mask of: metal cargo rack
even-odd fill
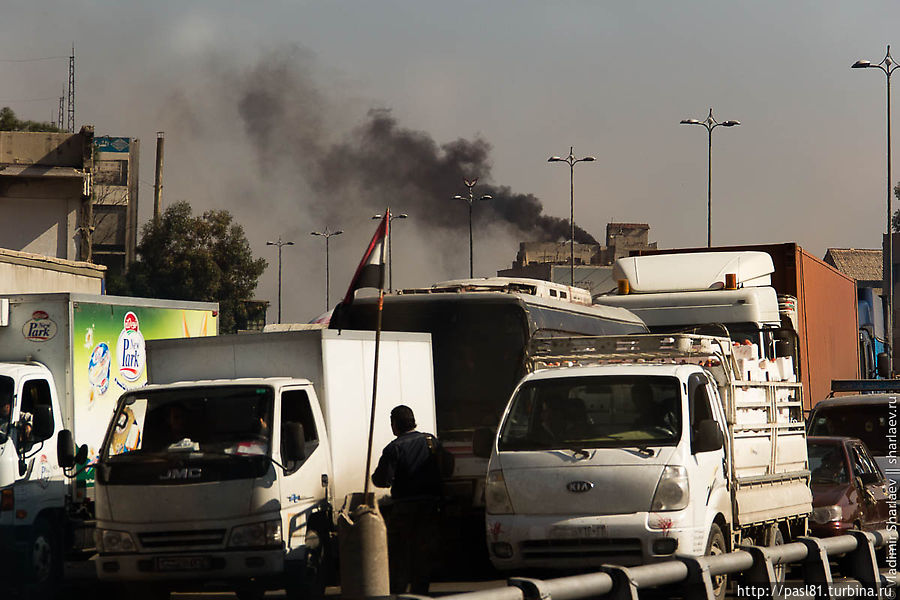
[[[528,360],[531,370],[557,367],[625,363],[672,364],[699,364],[705,366],[720,366],[724,363],[729,363],[730,371],[734,372],[735,368],[729,339],[711,336],[686,334],[631,334],[618,336],[579,336],[534,338],[530,343]]]

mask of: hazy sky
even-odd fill
[[[597,162],[575,166],[575,222],[602,241],[607,221],[649,222],[651,238],[665,248],[706,244],[707,133],[702,127],[678,125],[682,118],[704,119],[711,106],[718,120],[739,119],[741,127],[713,131],[713,244],[796,241],[821,258],[827,247],[878,247],[886,223],[885,76],[877,70],[850,70],[857,58],[880,62],[900,23],[897,2],[769,1],[602,2],[470,1],[178,1],[6,0],[0,22],[0,106],[10,105],[21,118],[53,120],[66,82],[67,58],[21,62],[25,59],[65,57],[76,44],[76,124],[94,124],[97,134],[141,138],[141,222],[150,216],[156,131],[166,131],[165,203],[189,199],[197,211],[227,207],[244,227],[256,254],[270,260],[256,295],[271,300],[270,321],[276,316],[277,253],[264,242],[281,236],[297,244],[284,250],[284,321],[307,321],[324,310],[324,242],[308,233],[326,226],[346,232],[331,240],[331,304],[341,297],[376,224],[369,217],[387,206],[411,217],[394,223],[394,287],[411,287],[468,275],[467,206],[450,198],[465,191],[462,176],[479,177],[501,201],[475,206],[475,272],[487,276],[511,265],[520,242],[545,235],[528,224],[539,214],[569,218],[569,166],[545,162],[550,154],[595,155]]]

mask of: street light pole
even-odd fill
[[[311,232],[311,235],[325,237],[326,246],[326,311],[328,311],[330,306],[329,285],[330,269],[329,260],[329,245],[330,237],[336,236],[342,234],[343,230],[329,231],[327,227],[322,232],[316,231]]]
[[[892,240],[892,192],[891,159],[891,114],[890,91],[890,77],[898,65],[893,60],[890,54],[890,45],[888,45],[886,55],[880,63],[874,64],[865,60],[859,60],[853,64],[851,68],[877,68],[886,74],[886,125],[887,133],[886,137],[887,151],[887,223],[886,228],[887,236],[885,252],[886,256],[883,267],[883,282],[886,307],[886,349],[889,377],[893,377],[893,273]]]
[[[592,162],[596,160],[594,156],[587,156],[580,158],[575,158],[573,151],[574,147],[570,147],[570,154],[566,157],[552,156],[548,158],[548,162],[564,162],[570,165],[570,285],[574,287],[575,283],[574,276],[574,241],[575,233],[574,210],[574,164],[581,162]]]
[[[470,262],[469,278],[473,279],[473,239],[472,216],[472,209],[474,201],[473,189],[478,180],[477,178],[470,180],[463,180],[468,189],[468,196],[466,197],[459,195],[454,196],[454,199],[466,201],[468,205],[469,246]],[[492,200],[492,196],[488,195],[483,195],[477,199],[480,201]]]
[[[718,122],[713,116],[713,109],[710,108],[708,116],[705,120],[687,119],[679,121],[683,124],[703,125],[708,131],[708,227],[707,246],[711,248],[711,164],[712,130],[719,126],[730,127],[740,125],[740,121],[729,120],[722,122]]]
[[[388,254],[389,292],[392,291],[392,238],[393,227],[389,225],[396,219],[405,219],[409,217],[406,213],[402,213],[398,214],[391,214],[389,219],[388,236]],[[373,220],[378,219],[383,219],[383,214],[377,214],[372,217]]]
[[[269,241],[265,242],[267,246],[277,246],[278,250],[278,319],[277,321],[279,325],[282,321],[281,303],[282,297],[282,247],[287,246],[294,245],[294,241],[282,241],[280,235],[276,242]]]

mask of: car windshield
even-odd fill
[[[498,447],[500,451],[534,450],[661,445],[675,445],[681,437],[681,398],[679,381],[675,377],[653,376],[588,376],[544,379],[527,382],[518,390],[502,428]]]
[[[840,436],[855,437],[861,439],[870,450],[873,456],[886,456],[888,452],[888,421],[889,413],[886,401],[882,404],[854,405],[838,405],[819,409],[815,411],[809,426],[809,436]]]
[[[137,454],[195,452],[241,455],[267,455],[269,451],[273,392],[272,388],[264,386],[221,386],[132,392],[121,397],[115,418],[104,446],[104,457],[124,456]]]
[[[811,484],[847,483],[849,479],[842,446],[838,444],[821,444],[809,443],[808,448],[809,467],[811,472]]]

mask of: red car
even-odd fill
[[[810,520],[810,533],[818,537],[840,535],[851,529],[874,530],[886,528],[889,517],[889,496],[887,480],[864,443],[857,438],[812,436],[807,439],[813,501],[813,510]]]

